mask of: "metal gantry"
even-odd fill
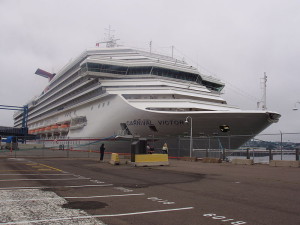
[[[0,109],[5,110],[15,110],[13,111],[19,110],[23,110],[22,128],[26,128],[27,127],[28,113],[28,105],[24,105],[23,107],[17,106],[1,105],[0,104]]]

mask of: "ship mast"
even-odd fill
[[[262,110],[267,110],[267,99],[266,101],[267,94],[266,90],[267,86],[267,76],[265,71],[264,73],[264,77],[260,79],[262,79],[262,84],[263,94],[262,99],[259,103],[258,101],[258,109],[260,104],[262,105]]]
[[[99,44],[106,43],[106,47],[109,48],[117,47],[118,46],[116,42],[117,41],[121,39],[115,39],[113,34],[112,36],[112,32],[116,31],[114,30],[112,30],[110,24],[109,27],[104,29],[109,32],[107,33],[105,33],[105,37],[106,41],[97,42],[96,45],[97,46],[99,47]]]

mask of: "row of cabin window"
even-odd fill
[[[52,103],[57,104],[66,100],[71,97],[87,90],[97,85],[97,81],[94,81],[94,82],[86,84],[80,88],[75,90],[59,99],[59,100]],[[51,100],[59,98],[56,95],[61,95],[62,93],[66,91],[67,90],[62,90],[55,95],[50,98],[48,101],[43,103],[37,107],[37,109],[41,108],[48,104]],[[59,107],[58,110],[62,110],[62,107]],[[69,91],[71,89],[70,87]]]
[[[101,89],[103,88],[98,88],[75,99],[74,99],[62,106],[56,107],[39,115],[40,116],[44,116],[48,114],[50,114],[57,111],[63,110],[70,107],[74,105],[82,102],[97,96],[105,92]]]
[[[200,75],[192,73],[184,72],[176,70],[169,69],[163,68],[146,66],[142,67],[128,67],[112,65],[101,64],[91,63],[87,63],[82,66],[82,70],[87,70],[93,72],[114,73],[112,74],[134,75],[138,75],[149,74],[167,77],[184,80],[197,82],[197,83],[201,84],[202,82]]]

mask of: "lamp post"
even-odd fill
[[[191,127],[190,132],[190,159],[192,156],[192,150],[193,146],[192,131],[192,117],[188,116],[187,115],[185,122],[185,123],[189,123],[188,119],[189,119],[191,124],[190,129]]]
[[[230,127],[227,125],[220,125],[219,128],[221,131],[221,132],[226,133],[228,132],[228,151],[230,148],[230,137],[229,133],[230,131]],[[222,156],[223,160],[226,160],[226,155],[225,148],[223,148],[223,155],[222,153],[223,157]]]
[[[299,101],[297,103],[296,101],[294,108],[292,109],[296,111],[297,109],[298,111],[297,104],[300,104],[300,101]]]

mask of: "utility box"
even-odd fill
[[[147,154],[147,148],[146,150],[147,140],[145,139],[141,139],[137,142],[139,142],[138,146],[139,145],[138,149],[137,154]]]
[[[131,143],[131,162],[135,162],[135,155],[137,151],[138,147],[138,141],[135,141]]]
[[[131,162],[135,162],[135,155],[138,154],[147,154],[146,146],[147,142],[147,140],[145,139],[140,139],[140,140],[132,142],[131,147]]]

